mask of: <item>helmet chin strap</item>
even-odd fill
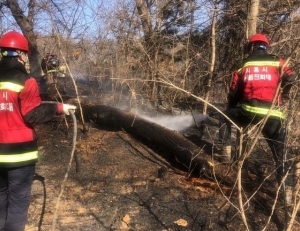
[[[249,49],[248,52],[250,54],[253,52],[254,48],[253,49],[253,44],[252,44]]]
[[[248,43],[246,46],[245,50],[245,54],[250,54],[254,51],[253,44],[254,43],[250,44]]]

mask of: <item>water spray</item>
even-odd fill
[[[193,115],[191,114],[184,115],[168,116],[149,117],[147,116],[143,116],[141,117],[149,121],[160,125],[171,130],[177,131],[181,131],[193,126],[194,125],[203,121],[209,117],[209,115],[207,114],[199,114],[201,113]]]

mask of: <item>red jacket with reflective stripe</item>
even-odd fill
[[[4,57],[0,62],[0,167],[16,167],[23,166],[37,162],[37,140],[33,125],[37,123],[44,122],[52,119],[58,113],[58,106],[55,104],[41,104],[41,100],[37,83],[34,78],[30,78],[22,64],[14,58],[10,57]]]
[[[241,66],[238,70],[234,72],[229,95],[229,107],[235,107],[239,103],[243,102],[251,104],[251,100],[260,101],[270,106],[275,96],[278,85],[280,81],[281,76],[282,78],[281,86],[283,87],[283,92],[288,92],[291,86],[295,80],[289,67],[286,65],[284,60],[276,56],[268,54],[266,51],[258,50],[249,55],[243,62]],[[278,102],[280,105],[282,102],[281,95],[279,95]],[[280,74],[283,70],[283,75]]]

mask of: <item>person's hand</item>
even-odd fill
[[[73,105],[69,104],[63,104],[63,111],[66,115],[70,115],[70,111],[72,110],[74,112],[77,107]]]

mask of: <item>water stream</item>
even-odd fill
[[[195,125],[195,123],[199,123],[204,120],[208,118],[208,114],[199,114],[191,115],[193,114],[189,114],[185,115],[165,116],[152,117],[142,116],[145,119],[149,121],[153,122],[171,130],[177,131],[181,131],[186,129]]]

